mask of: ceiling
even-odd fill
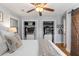
[[[16,14],[20,16],[39,16],[38,12],[34,11],[29,13],[23,12],[22,9],[26,9],[24,10],[27,11],[35,7],[29,3],[3,3],[0,5],[2,5],[10,10]],[[75,6],[79,4],[73,3],[48,3],[46,6],[55,10],[54,12],[45,11],[43,12],[43,16],[50,16],[53,15],[51,16],[56,15],[61,15],[67,10],[70,8],[74,7]]]

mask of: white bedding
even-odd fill
[[[38,56],[39,55],[38,46],[38,40],[22,40],[23,44],[19,49],[17,49],[14,53],[10,54],[8,52],[3,55],[4,56]]]

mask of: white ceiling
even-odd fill
[[[34,6],[28,3],[4,3],[0,4],[2,5],[9,9],[13,12],[20,16],[39,16],[38,12],[34,11],[29,13],[23,12],[22,9],[26,9],[24,10],[27,11],[33,8],[34,8]],[[67,10],[70,8],[71,8],[79,4],[71,3],[49,3],[48,2],[47,7],[52,8],[56,11],[53,12],[45,11],[43,13],[44,16],[50,16],[53,15],[51,16],[56,15],[61,15]]]

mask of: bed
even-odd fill
[[[17,33],[11,33],[6,31],[9,29],[4,28],[6,27],[0,26],[0,55],[3,56],[67,56],[53,43],[52,42],[52,41],[47,39],[33,40],[21,40]],[[13,52],[8,52],[12,50],[10,49],[11,47]],[[9,42],[7,41],[9,40],[12,42]],[[8,44],[10,43],[10,47]],[[19,45],[14,44],[16,43]],[[15,45],[12,45],[13,44]]]
[[[39,55],[44,56],[67,56],[64,52],[57,47],[51,40],[43,39],[44,40],[39,40]]]
[[[19,34],[18,33],[11,33],[9,32],[9,28],[5,27],[4,26],[0,25],[0,54],[1,56],[38,56],[39,54],[38,40],[22,40],[19,38],[20,36],[18,37]],[[11,39],[10,41],[15,40],[13,43],[17,42],[17,41],[21,41],[22,44],[21,45],[20,47],[15,50],[14,52],[9,53],[9,51],[8,51],[10,47],[9,46],[7,46],[8,44],[7,44],[7,38],[5,38],[6,35],[9,35],[9,39]],[[16,38],[15,36],[17,36]],[[17,39],[16,41],[15,39]],[[12,44],[12,42],[10,42]],[[16,35],[14,36],[14,35]],[[18,40],[18,39],[20,39]],[[11,36],[11,37],[10,36]],[[15,37],[15,38],[14,38]],[[18,37],[18,38],[17,37]],[[11,48],[12,48],[12,47]]]
[[[8,52],[2,55],[5,56],[38,56],[39,55],[38,48],[38,40],[22,40],[23,45],[14,52],[10,54]]]

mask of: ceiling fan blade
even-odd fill
[[[46,8],[42,8],[45,10],[54,12],[53,11],[55,10],[50,8],[45,7]]]
[[[47,3],[44,3],[45,6]]]
[[[42,12],[39,12],[39,16],[42,16]]]
[[[30,3],[33,5],[35,5],[35,3]]]
[[[35,6],[37,5],[41,5],[42,4],[44,6],[48,3],[30,3]]]
[[[34,11],[36,9],[32,9],[28,11],[26,12],[28,13]]]

